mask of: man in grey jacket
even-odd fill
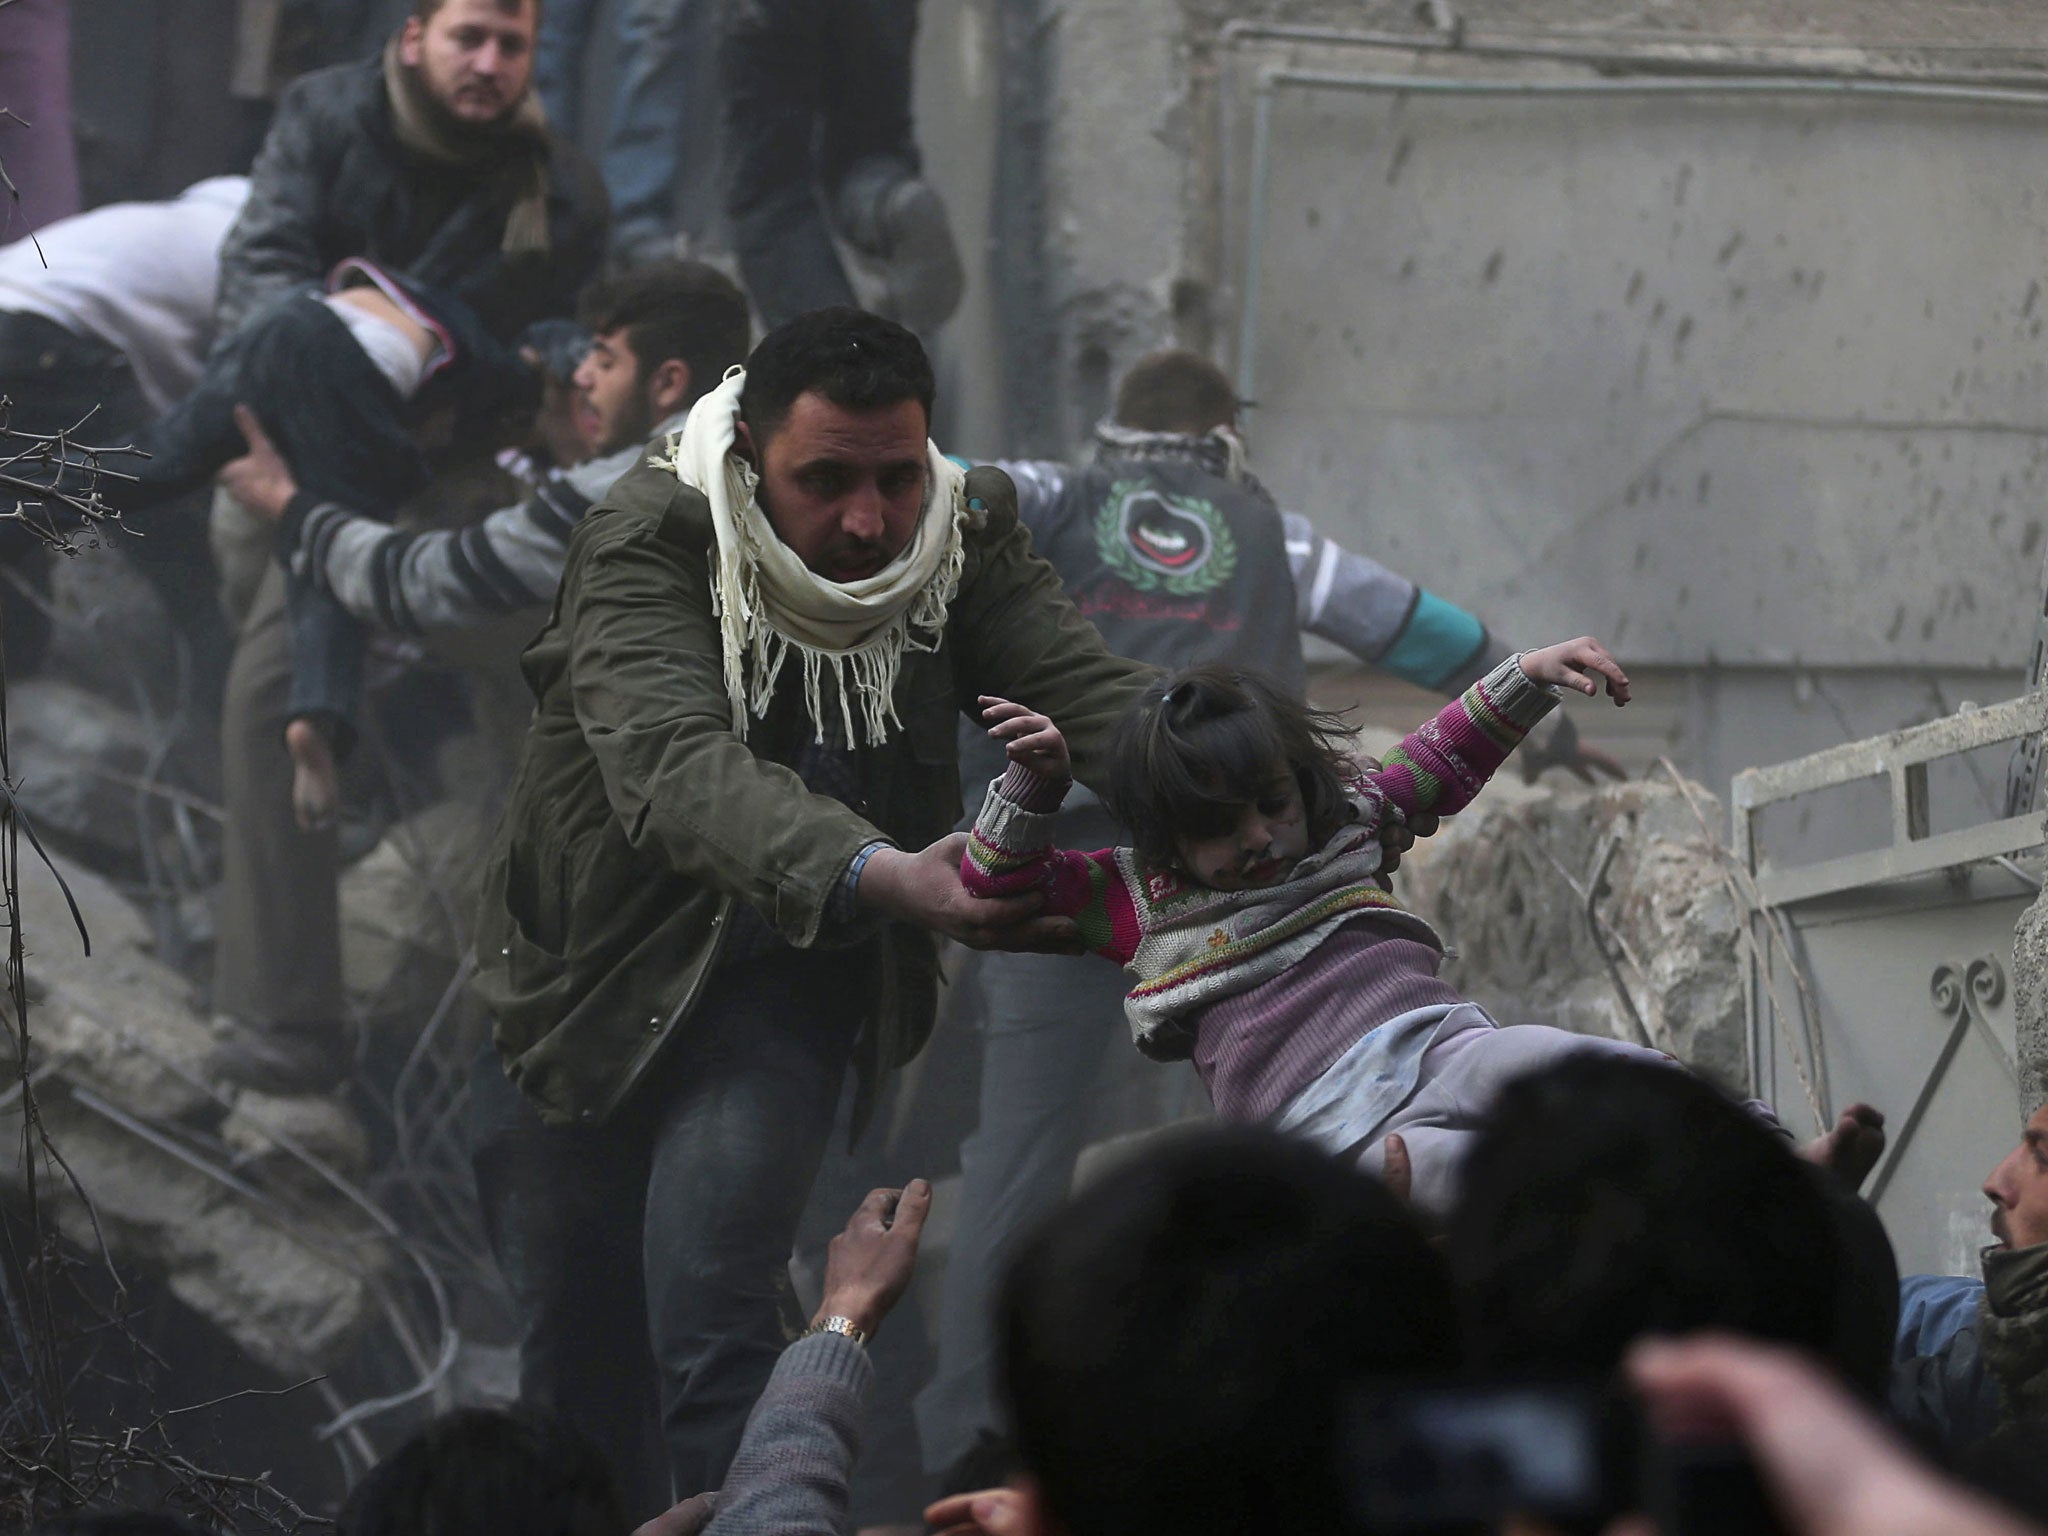
[[[245,419],[250,451],[224,468],[220,480],[245,507],[278,526],[281,545],[305,580],[365,624],[398,634],[428,635],[473,628],[505,614],[545,608],[559,584],[570,533],[583,516],[642,455],[648,443],[680,429],[690,406],[746,355],[750,329],[746,298],[727,277],[701,262],[671,261],[646,265],[585,291],[582,320],[594,338],[575,372],[578,424],[592,457],[542,473],[530,494],[465,528],[411,531],[391,527],[379,508],[352,508],[305,491],[258,423]]]

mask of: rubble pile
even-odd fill
[[[1436,925],[1452,951],[1443,975],[1505,1023],[1533,1022],[1655,1046],[1733,1089],[1746,1080],[1746,1038],[1738,907],[1723,875],[1719,804],[1703,787],[1690,786],[1699,813],[1672,781],[1659,777],[1599,789],[1502,795],[1500,783],[1403,862],[1405,897]]]
[[[443,800],[391,826],[375,847],[343,873],[340,890],[343,980],[352,1014],[373,1027],[415,1032],[436,1010],[469,945],[469,925],[477,904],[482,867],[492,826],[486,808],[471,801]]]
[[[2041,1064],[2048,1063],[2048,893],[2032,902],[2016,926],[2013,953],[2014,999],[2017,1046],[2016,1059],[2020,1065],[2019,1096],[2021,1113],[2030,1117],[2048,1098],[2048,1075]]]
[[[335,1359],[366,1321],[391,1260],[379,1233],[327,1175],[359,1179],[368,1153],[360,1126],[333,1100],[218,1099],[205,1087],[200,1065],[213,1037],[188,981],[149,954],[150,931],[131,904],[98,875],[67,861],[62,873],[93,942],[87,957],[56,876],[24,848],[20,882],[30,999],[31,1066],[44,1127],[64,1166],[41,1159],[41,1192],[69,1239],[89,1254],[104,1240],[117,1267],[137,1266],[163,1276],[173,1294],[221,1329],[249,1356],[281,1374],[302,1373]],[[8,1093],[0,1133],[20,1141],[21,1097]],[[0,1180],[20,1178],[18,1159],[0,1160]],[[11,1083],[19,1065],[10,1059],[3,1067]]]
[[[7,676],[7,731],[20,802],[77,901],[92,944],[87,956],[57,876],[22,841],[20,873],[31,1051],[40,1117],[58,1157],[39,1159],[39,1190],[70,1243],[93,1255],[103,1240],[119,1274],[155,1276],[255,1364],[285,1377],[361,1370],[394,1306],[405,1309],[411,1269],[394,1250],[375,1095],[356,1085],[342,1094],[292,1098],[210,1087],[204,1063],[218,1036],[206,1000],[219,834],[215,721],[195,694],[194,663],[156,590],[113,550],[97,549],[50,565],[50,641],[35,672]],[[343,956],[352,1021],[395,1037],[398,1060],[450,987],[465,940],[486,816],[468,803],[442,801],[355,840],[369,851],[348,869],[341,889]],[[24,1128],[10,1033],[0,1052],[0,1132],[18,1141]],[[0,1181],[20,1181],[19,1159],[3,1159]]]

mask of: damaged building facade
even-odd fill
[[[2038,1081],[2034,939],[2012,957],[2012,925],[2039,887],[2038,835],[1983,833],[2007,818],[2007,764],[2024,733],[1962,749],[1937,741],[1912,768],[1917,819],[1906,825],[1886,770],[1823,770],[1810,790],[1722,818],[1740,772],[1953,717],[2024,691],[2043,593],[2048,300],[2039,267],[2048,193],[2033,165],[2048,118],[2040,18],[2034,7],[1941,3],[1765,8],[1740,3],[1205,6],[1084,2],[954,13],[1000,36],[990,276],[967,319],[1038,359],[968,435],[1058,454],[1084,439],[1122,368],[1147,347],[1174,340],[1226,358],[1247,401],[1252,463],[1283,504],[1519,637],[1570,622],[1617,641],[1643,685],[1640,705],[1600,729],[1630,768],[1669,785],[1659,760],[1710,790],[1711,839],[1682,811],[1672,834],[1695,849],[1691,910],[1652,924],[1645,952],[1700,955],[1719,980],[1683,990],[1726,1030],[1702,1055],[1753,1076],[1793,1125],[1867,1095],[1914,1119],[1881,1203],[1908,1268],[1968,1271],[1982,1228],[1975,1188]],[[1441,918],[1504,974],[1492,998],[1627,1038],[1644,1038],[1657,984],[1595,948],[1606,904],[1634,889],[1577,816],[1484,807],[1418,861]],[[1863,853],[1851,881],[1760,917],[1749,870],[1816,865]],[[1391,729],[1419,710],[1421,697],[1348,669],[1328,653],[1317,686]],[[1478,826],[1507,815],[1531,834],[1506,856]],[[1505,858],[1515,879],[1478,878],[1469,866]],[[1874,855],[1918,844],[1903,876]],[[929,69],[928,94],[973,75]],[[1584,978],[1623,974],[1597,1005]]]

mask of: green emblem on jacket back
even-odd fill
[[[1237,564],[1236,543],[1227,522],[1211,500],[1167,493],[1140,479],[1113,482],[1095,519],[1096,544],[1102,560],[1138,592],[1161,590],[1177,596],[1192,596],[1211,591],[1229,580]]]

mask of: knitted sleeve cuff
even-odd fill
[[[874,1367],[865,1347],[838,1333],[821,1333],[807,1336],[790,1345],[780,1357],[773,1375],[781,1379],[801,1377],[820,1383],[845,1387],[864,1397],[874,1379]]]
[[[1490,707],[1509,723],[1525,731],[1542,720],[1557,704],[1558,696],[1554,691],[1531,680],[1521,668],[1519,654],[1501,662],[1476,685]]]
[[[1055,842],[1057,805],[1045,811],[1034,810],[1006,796],[1004,788],[1008,775],[992,782],[975,824],[975,839],[991,848],[1009,854],[1028,854],[1051,846]]]
[[[1072,783],[1072,779],[1055,779],[1039,773],[1021,764],[1010,762],[995,786],[995,793],[1024,810],[1036,813],[1050,813],[1059,809]]]

